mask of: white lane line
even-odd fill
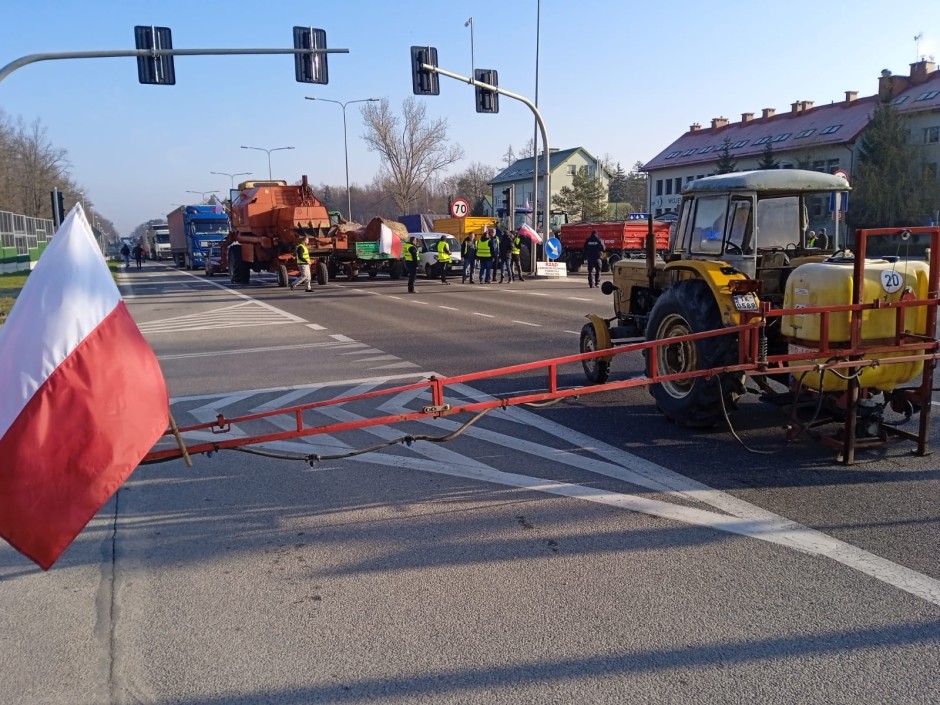
[[[472,312],[471,316],[472,315],[491,318],[495,318],[495,316],[494,315],[477,312]]]
[[[580,331],[564,330],[563,332],[575,335],[580,335]]]
[[[337,341],[344,342],[359,342],[342,334],[333,334],[329,336]]]
[[[385,365],[370,367],[367,369],[374,370],[397,369],[413,368],[417,368],[421,366],[417,364],[410,362],[404,361]]]
[[[514,320],[511,322],[515,323],[528,326],[535,327],[542,327],[541,324],[536,324],[528,322],[522,321]]]
[[[409,299],[410,302],[415,304],[424,305],[430,305],[429,302],[412,299]]]
[[[569,300],[585,302],[591,302],[594,300],[592,299],[580,297],[565,297]]]
[[[358,344],[366,349],[362,349],[344,353],[340,353],[340,355],[352,355],[375,354],[384,354],[384,351],[377,349],[368,347],[363,343]]]
[[[326,330],[326,327],[323,326],[319,324],[307,324],[307,327],[311,328],[313,330]]]
[[[305,319],[278,308],[267,303],[244,294],[240,292],[213,281],[198,277],[194,274],[182,270],[178,270],[173,274],[183,274],[193,278],[201,283],[213,286],[227,292],[233,296],[256,304],[278,314],[279,315],[291,319],[295,322],[302,323],[308,323]]]
[[[389,354],[382,354],[372,357],[367,357],[361,358],[356,362],[362,362],[366,363],[370,362],[392,360],[401,360],[401,358],[397,356]]]
[[[251,354],[262,352],[276,352],[280,351],[329,347],[332,348],[347,349],[349,345],[336,342],[324,342],[320,343],[299,344],[243,349],[220,350],[207,352],[160,355],[157,356],[159,360],[177,360],[219,356],[224,355]]]
[[[459,309],[454,307],[440,305],[437,307],[447,310],[455,311],[459,311]]]
[[[393,295],[385,295],[389,298],[394,299],[400,300],[404,297]]]
[[[534,296],[549,296],[549,294],[548,293],[536,292],[527,292]]]

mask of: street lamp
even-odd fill
[[[272,178],[271,165],[271,152],[275,151],[284,150],[291,150],[295,148],[292,146],[273,148],[269,149],[265,148],[246,146],[241,146],[242,149],[248,149],[261,151],[265,151],[268,156],[269,176],[269,180],[273,179]]]
[[[470,27],[471,49],[471,76],[474,76],[475,65],[474,56],[474,50],[473,27],[473,20],[472,16],[465,22],[464,27]]]
[[[185,191],[188,193],[198,194],[201,195],[202,203],[206,203],[206,195],[211,194],[218,193],[218,190],[204,191],[190,190]]]
[[[231,174],[231,173],[211,171],[209,173],[213,175],[221,175],[230,177],[231,181],[231,190],[234,190],[234,183],[235,177],[245,175],[251,175],[251,172],[244,172]]]
[[[346,110],[347,105],[356,103],[367,102],[377,102],[381,99],[375,98],[362,99],[343,102],[335,100],[309,96],[305,96],[307,100],[319,100],[324,102],[328,102],[341,105],[343,113],[344,146],[347,199],[347,217],[351,222],[351,196],[349,184],[348,149],[347,131]]]

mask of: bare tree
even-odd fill
[[[378,152],[383,158],[381,174],[401,213],[407,213],[417,201],[419,194],[435,176],[439,174],[449,165],[463,158],[464,154],[461,146],[448,144],[446,119],[429,120],[426,114],[426,105],[411,96],[403,101],[401,119],[392,113],[388,99],[384,98],[376,103],[365,103],[361,111],[367,131],[363,136],[371,151]]]
[[[47,135],[47,128],[37,119],[28,126],[20,122],[17,126],[14,136],[14,152],[19,195],[19,212],[32,217],[48,217],[49,192],[54,186],[63,187],[70,164],[67,159],[67,152],[63,149],[54,147],[49,141]]]

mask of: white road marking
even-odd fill
[[[595,300],[587,298],[579,297],[565,297],[569,300],[585,302],[591,302]]]
[[[250,354],[262,352],[276,352],[290,350],[317,348],[332,348],[347,349],[351,345],[345,343],[337,342],[323,342],[319,343],[296,344],[254,348],[239,349],[217,350],[207,352],[170,354],[157,356],[159,360],[171,360],[212,357],[223,355]],[[354,342],[352,345],[358,345]]]
[[[580,331],[564,330],[563,332],[571,334],[580,336]]]
[[[527,292],[534,296],[549,296],[549,294],[548,293],[538,292]]]
[[[371,370],[398,369],[413,368],[417,368],[421,366],[417,364],[410,362],[404,361],[400,362],[372,367],[368,368]]]
[[[176,273],[192,277],[201,283],[207,284],[215,287],[227,292],[236,297],[251,302],[268,309],[282,316],[293,319],[297,322],[302,323],[307,323],[304,319],[289,313],[267,303],[241,293],[235,290],[211,280],[199,277],[183,270],[178,270]]]
[[[454,311],[459,311],[459,309],[454,307],[440,305],[437,307],[444,309]]]
[[[307,324],[307,327],[311,328],[313,330],[326,330],[326,327],[323,326],[319,324]]]
[[[413,299],[409,299],[410,302],[415,304],[424,305],[430,305],[429,302]]]
[[[358,342],[353,339],[341,334],[333,334],[329,336],[337,341],[344,342]]]
[[[515,323],[528,326],[537,327],[542,327],[542,325],[523,321],[514,320],[511,322]]]
[[[401,360],[401,358],[397,356],[389,354],[382,354],[377,356],[365,358],[361,358],[356,362],[365,362],[365,363],[377,361],[396,360]]]
[[[148,334],[204,330],[221,328],[278,325],[297,322],[306,324],[306,320],[273,307],[263,306],[258,301],[249,300],[211,310],[151,321],[142,322],[138,326],[143,333]]]
[[[480,316],[482,317],[495,318],[495,316],[494,315],[477,312],[472,312],[471,316],[472,315]]]

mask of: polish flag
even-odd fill
[[[402,242],[400,236],[383,223],[380,225],[379,246],[379,253],[388,255],[395,258],[400,258],[402,255]]]
[[[156,356],[130,316],[98,247],[80,204],[73,207],[29,276],[5,324],[0,327],[0,483],[0,536],[46,571],[125,480],[166,429],[168,421],[168,393]]]
[[[541,243],[542,239],[540,235],[533,228],[526,224],[521,224],[517,231],[521,235],[527,236],[533,241]]]

